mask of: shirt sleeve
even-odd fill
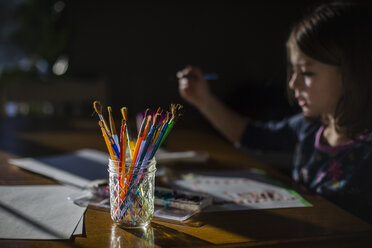
[[[263,150],[280,151],[293,151],[298,139],[299,132],[301,131],[304,121],[303,114],[300,114],[284,119],[281,121],[271,121],[267,122],[253,121],[248,121],[242,136],[241,140],[236,145],[237,147],[242,148],[250,148]]]

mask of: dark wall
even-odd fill
[[[168,4],[150,3],[131,3],[99,1],[69,1],[66,6],[66,17],[72,28],[72,34],[68,52],[70,56],[70,75],[84,78],[102,77],[108,80],[110,92],[110,103],[115,109],[126,105],[132,113],[148,108],[164,107],[173,102],[185,104],[186,117],[190,119],[200,119],[198,112],[179,97],[175,73],[187,64],[198,65],[206,72],[219,73],[219,80],[211,82],[211,89],[228,104],[239,112],[250,114],[263,119],[281,117],[292,112],[287,103],[285,93],[285,71],[286,59],[285,42],[292,24],[314,3],[309,1],[278,3],[270,1],[261,1],[245,3],[220,2],[198,3],[188,2]]]

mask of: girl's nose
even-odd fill
[[[291,78],[289,82],[289,88],[293,90],[298,89],[300,87],[302,78],[301,77],[300,75],[299,77],[299,73],[293,73]]]

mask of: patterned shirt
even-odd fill
[[[306,186],[311,190],[323,196],[339,205],[350,212],[372,223],[372,136],[360,136],[357,139],[335,147],[325,145],[320,142],[322,134],[325,128],[320,121],[313,121],[305,120],[302,114],[299,114],[278,122],[271,121],[266,123],[255,121],[248,122],[239,145],[243,147],[252,148],[256,148],[264,150],[271,150],[294,151],[294,155],[292,176],[295,181]]]

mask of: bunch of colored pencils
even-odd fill
[[[141,182],[141,177],[131,176],[134,174],[138,174],[143,166],[154,157],[157,151],[169,134],[176,122],[182,114],[181,113],[182,105],[178,104],[171,104],[170,112],[163,113],[160,108],[154,113],[150,113],[149,109],[146,110],[136,141],[133,138],[129,124],[127,111],[126,107],[121,108],[122,119],[119,137],[116,132],[115,124],[111,107],[107,107],[109,118],[110,130],[102,114],[102,104],[98,101],[94,101],[93,106],[99,118],[99,124],[111,159],[117,168],[119,175],[120,186],[124,190],[120,190],[120,197],[123,202],[121,209],[125,212],[131,195],[133,195]],[[130,164],[129,171],[125,170],[126,163],[127,159],[126,155],[127,145],[130,153]]]

